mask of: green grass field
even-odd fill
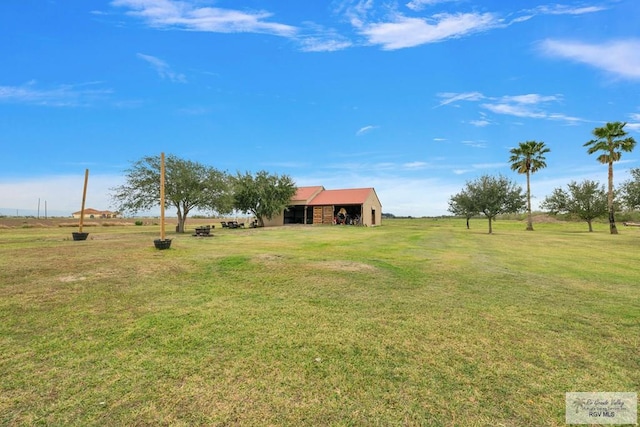
[[[71,241],[71,228],[0,228],[0,425],[134,425],[443,426],[565,426],[565,393],[572,391],[640,391],[640,227],[620,227],[620,235],[610,235],[606,224],[595,224],[595,233],[587,233],[586,223],[535,223],[536,232],[526,232],[524,221],[496,221],[493,235],[488,235],[486,220],[473,220],[468,231],[462,219],[385,220],[382,227],[302,226],[242,230],[214,229],[215,237],[203,238],[167,233],[173,240],[171,250],[157,251],[152,241],[159,236],[159,226],[91,227],[88,241]]]

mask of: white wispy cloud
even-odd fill
[[[429,7],[460,0],[411,0],[404,4],[407,9],[401,11],[398,3],[390,3],[383,6],[373,0],[347,0],[335,7],[335,13],[343,14],[360,36],[364,37],[366,44],[379,46],[384,50],[393,50],[413,47],[463,37],[522,22],[540,15],[578,15],[597,12],[607,9],[601,6],[584,6],[548,5],[520,11],[511,16],[509,22],[498,13],[490,12],[480,13],[475,11],[450,13],[437,13],[426,16],[410,16],[402,12],[417,14]],[[295,40],[303,52],[329,52],[343,50],[361,43],[333,29],[317,30],[318,24],[306,22],[300,26],[274,22],[274,13],[262,10],[253,11],[205,6],[201,0],[111,0],[111,6],[126,9],[126,14],[140,19],[153,28],[172,28],[181,30],[223,33],[262,33],[285,37]],[[373,18],[378,13],[386,16]]]
[[[366,24],[367,16],[374,7],[374,0],[347,0],[339,6],[335,11],[336,14],[344,14],[349,21],[354,27],[359,28]]]
[[[480,111],[479,113],[480,117],[479,119],[469,121],[470,124],[477,127],[485,127],[494,123],[488,116],[488,114],[484,112]]]
[[[287,37],[293,37],[299,30],[293,26],[280,23],[267,21],[273,14],[265,11],[247,12],[238,10],[213,7],[203,7],[199,1],[159,0],[113,0],[110,5],[117,7],[122,7],[130,10],[126,14],[143,19],[150,26],[161,28],[173,28],[186,30],[223,33],[238,33],[242,32],[255,33],[263,33]]]
[[[640,113],[632,113],[628,115],[631,120],[631,122],[627,122],[627,125],[624,127],[630,130],[636,131],[640,131]]]
[[[412,162],[404,163],[402,166],[403,169],[414,170],[420,170],[425,169],[430,165],[426,162],[419,161],[416,161]]]
[[[364,37],[367,44],[380,46],[385,50],[403,49],[465,36],[507,26],[528,20],[539,15],[578,15],[597,12],[607,9],[602,6],[571,6],[556,4],[518,11],[508,22],[497,13],[489,12],[481,13],[477,12],[437,13],[426,16],[407,16],[403,12],[415,14],[429,7],[455,2],[460,0],[411,0],[403,5],[409,10],[399,11],[400,4],[389,3],[382,6],[374,0],[349,0],[335,6],[335,13],[344,15],[359,35]],[[111,0],[111,6],[126,9],[126,14],[140,19],[153,28],[170,28],[188,31],[197,31],[223,33],[262,33],[285,37],[295,40],[303,52],[330,52],[342,50],[360,44],[348,36],[330,28],[319,32],[313,29],[317,24],[306,22],[300,26],[273,22],[274,14],[263,10],[252,11],[206,6],[199,0]],[[374,18],[370,15],[384,13],[384,17]]]
[[[599,12],[607,9],[606,7],[600,6],[573,6],[557,4],[552,5],[542,5],[535,8],[522,10],[517,12],[515,17],[510,20],[509,25],[511,25],[527,21],[542,15],[580,15]]]
[[[169,80],[173,82],[186,83],[186,77],[182,74],[174,72],[168,64],[164,61],[154,56],[138,53],[137,56],[139,58],[150,64],[152,68],[156,71],[161,78]]]
[[[480,127],[484,127],[490,125],[491,123],[490,121],[483,119],[479,120],[473,120],[468,123],[472,124],[473,126]]]
[[[438,107],[454,103],[460,101],[478,101],[484,98],[483,94],[479,92],[475,92],[457,93],[446,92],[437,94],[438,97],[443,99],[438,105]]]
[[[578,15],[603,11],[605,7],[597,6],[569,6],[557,4],[538,7],[534,9],[524,10],[515,13],[515,17],[511,17],[509,22],[496,13],[490,12],[481,13],[477,12],[437,13],[429,16],[409,16],[402,13],[395,7],[391,6],[387,17],[375,20],[369,17],[373,10],[381,10],[374,8],[373,1],[358,1],[350,10],[349,16],[352,24],[360,34],[366,38],[369,44],[379,45],[385,50],[392,50],[413,47],[431,43],[441,42],[453,38],[458,38],[481,32],[504,27],[526,21],[540,15]],[[419,12],[429,7],[451,2],[457,0],[412,0],[404,5],[413,12]]]
[[[490,111],[495,113],[500,114],[510,115],[518,117],[535,118],[542,118],[547,117],[545,113],[522,104],[514,103],[485,103],[480,106]]]
[[[640,39],[615,40],[601,43],[589,43],[578,41],[546,39],[540,43],[540,49],[545,55],[562,58],[588,65],[612,74],[618,77],[630,79],[640,79]]]
[[[347,37],[340,34],[334,29],[326,28],[311,22],[306,22],[302,27],[267,21],[274,16],[271,12],[261,11],[248,12],[239,10],[200,6],[198,1],[190,0],[114,0],[111,4],[117,7],[128,8],[127,14],[144,20],[149,26],[156,28],[172,28],[190,31],[225,33],[261,33],[285,37],[295,40],[302,51],[307,52],[329,52],[343,50],[352,46],[353,42]]]
[[[473,169],[467,169],[457,168],[452,170],[452,172],[456,175],[461,175],[474,171]]]
[[[524,118],[544,119],[560,121],[563,121],[569,124],[576,124],[580,122],[585,122],[586,120],[561,113],[547,111],[549,104],[555,104],[561,102],[563,99],[562,95],[557,94],[553,95],[543,95],[534,93],[517,95],[507,95],[499,97],[491,97],[478,92],[455,93],[451,92],[446,92],[435,95],[443,100],[436,107],[452,104],[462,101],[471,102],[482,102],[478,105],[483,109],[496,114],[507,115]],[[469,121],[470,124],[480,127],[486,126],[492,123],[485,113],[481,111],[480,114],[483,119]]]
[[[571,116],[560,113],[549,113],[548,116],[549,119],[552,120],[562,121],[570,125],[575,125],[581,123],[587,122],[589,121],[582,118]]]
[[[341,36],[328,37],[308,36],[306,37],[301,37],[298,42],[299,42],[302,51],[307,52],[330,52],[343,50],[352,46],[354,44],[349,40]]]
[[[574,125],[583,122],[587,122],[587,120],[562,113],[552,112],[547,111],[549,103],[557,103],[562,101],[562,95],[554,95],[524,94],[526,95],[507,96],[501,97],[494,102],[485,103],[481,104],[481,107],[498,114],[508,115],[525,118],[544,119],[558,121],[562,121],[570,125]]]
[[[557,15],[581,15],[583,14],[599,12],[608,9],[603,6],[573,6],[557,4],[552,5],[543,5],[533,9],[534,12],[542,14]]]
[[[375,129],[379,127],[371,125],[370,125],[360,128],[356,133],[356,135],[359,136],[364,134],[370,132]]]
[[[67,84],[44,88],[39,86],[36,81],[32,81],[20,86],[0,86],[0,102],[19,103],[55,107],[77,107],[90,105],[97,101],[106,97],[113,92],[109,89],[99,88],[102,82],[93,82],[78,84]]]
[[[301,50],[305,52],[330,52],[343,50],[352,46],[353,42],[347,37],[341,34],[333,28],[329,28],[312,22],[306,22],[303,28],[301,28],[298,35],[295,39]]]
[[[459,0],[411,0],[410,2],[406,3],[406,7],[412,10],[416,11],[420,11],[429,6],[433,6],[442,3],[457,1]]]
[[[501,20],[491,13],[461,13],[453,14],[444,13],[434,15],[428,19],[408,17],[398,14],[389,22],[364,24],[359,30],[361,34],[365,36],[370,44],[379,45],[385,50],[392,50],[418,46],[423,44],[434,43],[492,29],[502,24]]]
[[[373,0],[353,0],[345,2],[350,5],[345,7],[347,17],[358,33],[365,37],[368,44],[381,46],[385,50],[391,50],[414,47],[430,43],[436,43],[498,28],[503,28],[544,15],[579,15],[598,12],[608,9],[603,6],[574,6],[558,4],[540,6],[533,9],[520,10],[512,14],[505,15],[495,12],[458,11],[454,13],[436,13],[426,16],[410,16],[411,12],[416,15],[428,8],[440,6],[445,3],[457,2],[459,0],[411,0],[403,5],[410,11],[401,11],[397,4],[389,2],[383,7],[378,7]],[[376,13],[387,13],[384,17],[373,18]]]
[[[474,148],[485,148],[487,147],[487,143],[484,141],[480,141],[466,140],[461,142],[463,143],[461,144]]]
[[[502,97],[502,101],[512,103],[528,105],[534,105],[543,103],[560,101],[562,97],[559,95],[550,95],[546,96],[538,94],[523,94],[525,95],[506,96]]]

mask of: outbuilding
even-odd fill
[[[280,215],[269,221],[265,221],[265,226],[274,226],[290,224],[328,224],[376,226],[381,224],[382,212],[382,206],[374,188],[365,188],[326,190],[323,186],[311,186],[309,187],[299,187],[291,200],[291,205]]]
[[[114,218],[119,218],[119,213],[106,210],[99,210],[91,208],[85,208],[84,211],[84,219],[94,219],[101,218],[99,219]],[[79,211],[72,213],[72,217],[77,219],[81,217],[82,211]]]

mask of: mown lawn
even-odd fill
[[[534,224],[536,232],[526,232],[524,222],[498,221],[489,236],[486,221],[473,220],[469,231],[462,220],[385,220],[383,227],[289,227],[239,230],[215,229],[212,239],[167,233],[173,240],[172,249],[158,252],[153,246],[159,227],[91,227],[88,241],[72,242],[70,228],[0,229],[0,425],[290,425],[565,426],[565,393],[571,391],[638,391],[640,380],[640,228],[620,228],[621,235],[610,236],[606,225],[596,224],[594,233],[586,233],[586,223]]]

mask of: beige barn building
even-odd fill
[[[111,218],[115,218],[119,217],[119,213],[106,210],[101,211],[91,208],[84,208],[84,219],[96,219],[103,218],[101,219]],[[78,219],[81,217],[81,210],[76,212],[72,213],[72,217]]]
[[[312,186],[308,187],[299,187],[291,200],[291,205],[281,214],[269,221],[265,219],[265,226],[275,226],[291,224],[337,224],[375,226],[380,225],[382,216],[382,206],[374,188],[341,189],[335,190],[327,190],[322,186]]]

